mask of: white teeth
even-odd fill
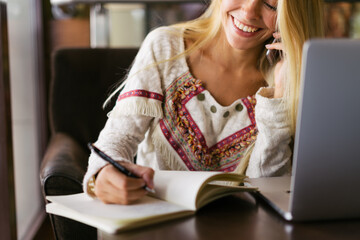
[[[254,28],[252,27],[246,26],[242,23],[240,23],[236,18],[232,18],[234,19],[234,23],[237,27],[238,28],[243,31],[246,32],[254,32],[258,30],[258,28]]]

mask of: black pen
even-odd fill
[[[138,176],[132,173],[124,167],[118,162],[114,160],[98,148],[93,144],[92,143],[88,143],[88,146],[90,150],[92,150],[104,160],[110,163],[111,164],[118,170],[125,175],[129,177],[135,178],[139,178]],[[155,193],[154,189],[151,189],[147,186],[144,187],[148,192]]]

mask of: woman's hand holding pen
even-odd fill
[[[100,170],[96,178],[95,185],[95,194],[99,199],[105,203],[118,204],[130,204],[135,201],[143,197],[147,192],[144,187],[147,186],[152,189],[154,187],[153,178],[154,174],[154,170],[150,168],[141,166],[126,162],[121,162],[121,165],[131,172],[140,178],[134,178],[128,177],[120,172],[113,166],[109,164]]]
[[[280,33],[276,32],[272,36],[279,41],[276,42],[271,44],[267,44],[266,47],[268,49],[272,49],[281,51],[281,58],[276,64],[274,72],[274,83],[275,87],[274,92],[274,98],[281,98],[283,95],[283,91],[284,91],[283,87],[284,85],[285,71],[287,67],[287,64],[283,57],[282,57],[284,53],[283,45],[280,40],[281,38]]]

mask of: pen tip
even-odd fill
[[[87,145],[90,150],[92,150],[92,143],[89,142]]]
[[[146,186],[145,189],[149,192],[155,194],[155,192],[156,194],[155,189],[152,189]]]

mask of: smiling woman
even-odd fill
[[[321,0],[213,0],[204,14],[195,20],[165,27],[158,28],[149,33],[142,45],[128,75],[125,85],[121,85],[113,95],[120,91],[117,101],[99,138],[95,144],[114,159],[128,162],[129,169],[142,178],[135,180],[124,177],[94,154],[90,155],[88,170],[84,178],[84,191],[92,197],[97,197],[105,202],[124,204],[134,202],[146,193],[143,189],[144,184],[152,188],[154,169],[192,171],[216,171],[235,172],[253,177],[279,176],[289,174],[291,170],[291,141],[297,123],[293,121],[296,113],[302,45],[308,38],[321,37],[323,33]],[[267,49],[274,49],[281,52],[281,57],[271,65],[266,58]],[[131,163],[136,153],[138,166]]]

